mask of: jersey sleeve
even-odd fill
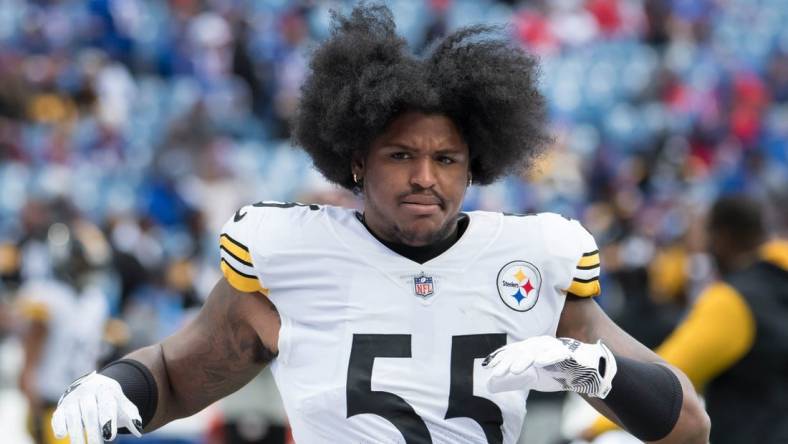
[[[51,315],[48,305],[40,301],[29,298],[21,298],[17,303],[17,308],[20,315],[24,318],[31,321],[48,322]]]
[[[219,236],[220,266],[222,273],[231,286],[242,292],[259,292],[267,294],[267,290],[263,285],[255,268],[254,259],[255,235],[258,231],[262,216],[262,212],[250,206],[245,206],[240,209],[225,223]]]
[[[756,335],[756,326],[754,317],[744,298],[731,285],[720,282],[711,285],[702,292],[687,317],[674,331],[656,351],[664,359],[684,372],[698,390],[702,390],[706,383],[735,364],[750,351]]]
[[[559,281],[560,289],[568,295],[579,297],[593,297],[599,295],[601,291],[599,279],[600,273],[600,255],[596,242],[593,237],[577,220],[569,219],[554,213],[540,213],[539,218],[541,225],[541,231],[546,248],[550,253]]]
[[[576,220],[571,220],[570,224],[577,240],[579,251],[579,255],[574,270],[572,270],[572,280],[570,285],[566,290],[568,294],[580,297],[591,297],[599,295],[601,291],[599,279],[601,264],[599,250],[595,240],[591,234]]]

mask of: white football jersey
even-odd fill
[[[71,287],[61,282],[53,280],[31,280],[21,287],[19,304],[22,312],[26,317],[46,322],[47,333],[40,360],[36,372],[36,382],[39,393],[43,399],[49,402],[56,402],[71,382],[94,369],[100,356],[102,338],[105,324],[109,316],[109,307],[104,294],[98,287],[87,287],[80,295]]]
[[[599,293],[599,255],[593,238],[579,223],[551,213],[515,217],[492,212],[469,212],[469,225],[459,240],[445,252],[421,265],[394,252],[371,235],[352,210],[326,206],[264,202],[241,208],[225,226],[220,237],[221,267],[227,280],[240,291],[262,291],[276,306],[282,319],[278,356],[272,366],[297,443],[345,442],[350,443],[515,443],[519,437],[526,409],[527,391],[492,394],[486,390],[487,370],[480,366],[484,357],[504,344],[540,335],[555,335],[567,292],[588,297]]]

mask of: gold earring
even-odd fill
[[[353,182],[357,184],[359,183],[359,179],[356,173],[352,173]]]

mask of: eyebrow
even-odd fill
[[[410,151],[420,151],[420,149],[411,146],[403,143],[392,142],[394,143],[388,143],[383,146],[384,149],[389,149],[396,148],[405,150]],[[447,148],[442,148],[436,151],[435,154],[462,154],[462,147],[445,147]]]

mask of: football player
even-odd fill
[[[579,223],[551,213],[523,216],[459,211],[469,184],[489,184],[507,173],[521,170],[549,139],[543,98],[537,91],[536,61],[488,27],[469,27],[448,36],[425,57],[410,55],[386,7],[361,5],[348,16],[335,15],[332,36],[314,52],[293,134],[326,179],[363,194],[364,212],[326,206],[265,202],[242,207],[229,219],[220,236],[222,279],[215,287],[196,320],[163,342],[147,347],[71,384],[52,421],[55,432],[80,444],[84,428],[89,442],[114,438],[119,426],[137,435],[197,411],[245,384],[266,365],[271,364],[297,442],[515,443],[519,438],[529,391],[574,391],[584,394],[593,405],[642,439],[706,443],[710,425],[686,377],[616,327],[591,298],[599,293],[599,254],[593,238]]]
[[[65,385],[96,366],[100,356],[103,334],[109,315],[107,298],[96,278],[107,259],[107,249],[96,227],[82,223],[69,226],[59,223],[50,226],[45,246],[52,269],[51,276],[32,276],[19,287],[17,307],[21,318],[25,320],[22,338],[25,355],[18,385],[28,402],[29,416],[28,425],[30,434],[36,444],[64,443],[53,435],[50,424],[56,404]],[[88,235],[98,236],[86,241]]]

